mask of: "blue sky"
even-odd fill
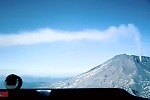
[[[22,75],[47,76],[56,76],[60,77],[67,76],[73,76],[89,70],[90,69],[100,64],[118,54],[124,53],[128,54],[141,55],[150,56],[150,39],[149,41],[150,33],[150,25],[149,21],[150,15],[150,0],[0,0],[0,73],[5,75],[10,73],[14,73]]]

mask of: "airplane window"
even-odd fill
[[[150,38],[150,25],[149,21],[150,15],[150,0],[0,0],[0,89],[45,89],[50,88],[54,89],[83,88],[120,88],[137,97],[150,98]],[[46,90],[41,91],[46,92],[49,94]],[[4,79],[9,78],[9,81]]]

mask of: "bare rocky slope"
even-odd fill
[[[57,83],[50,86],[48,87],[55,88],[120,88],[125,90],[131,94],[139,97],[148,98],[150,99],[150,57],[142,56],[142,61],[140,61],[139,57],[134,55],[133,55],[119,54],[121,55],[117,55],[111,59],[98,66],[97,66],[90,70],[84,73],[72,78],[68,79],[64,81],[57,82]]]

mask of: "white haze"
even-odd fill
[[[130,36],[132,40],[133,39],[134,39],[139,53],[140,61],[141,59],[141,46],[140,33],[138,29],[134,24],[130,24],[126,25],[123,24],[117,27],[115,26],[110,26],[110,27],[104,30],[92,29],[87,29],[85,30],[72,32],[60,30],[56,30],[49,28],[38,29],[33,31],[18,32],[16,33],[7,34],[1,33],[0,36],[0,46],[6,46],[23,45],[30,45],[42,43],[62,42],[77,41],[85,40],[88,41],[95,41],[102,42],[111,41],[109,40],[125,37],[129,38]]]

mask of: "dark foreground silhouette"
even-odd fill
[[[109,100],[123,100],[121,99],[129,100],[147,100],[147,99],[134,96],[130,94],[124,90],[115,88],[85,88],[80,89],[82,88],[78,89],[22,89],[16,90],[12,89],[4,89],[0,90],[1,95],[0,100],[2,99],[17,100],[31,100],[29,99],[36,100],[48,100],[61,99],[59,100],[65,99],[69,100],[76,99],[90,99],[92,100],[97,99],[104,100],[108,99]],[[5,94],[2,95],[3,91]]]
[[[22,78],[14,74],[11,74],[7,76],[5,82],[6,89],[1,89],[0,92],[0,100],[4,99],[7,100],[31,100],[29,99],[36,100],[54,100],[58,99],[63,100],[61,99],[66,100],[79,99],[77,100],[82,99],[97,99],[104,100],[108,99],[119,100],[123,99],[128,100],[141,100],[146,98],[137,97],[130,94],[126,91],[122,89],[116,88],[75,88],[57,89],[24,89],[20,89],[22,84]]]

